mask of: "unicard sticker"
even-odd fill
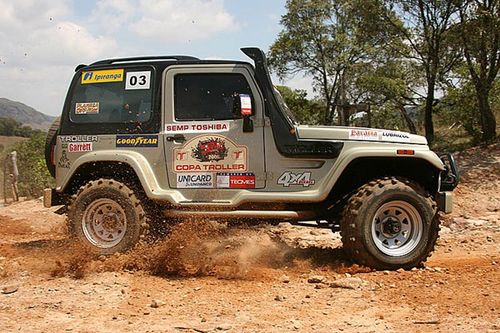
[[[315,180],[311,178],[311,172],[295,173],[287,171],[280,176],[277,182],[278,185],[283,185],[284,187],[288,187],[292,185],[302,185],[303,187],[307,187],[315,184]]]
[[[196,173],[192,174],[177,174],[177,188],[214,188],[214,178],[215,178],[213,173]]]
[[[239,146],[227,138],[219,135],[205,136],[196,137],[187,142],[183,147],[173,149],[173,160],[174,172],[243,172],[247,170],[247,146]]]

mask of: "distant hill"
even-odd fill
[[[53,121],[55,117],[50,116],[42,113],[29,106],[26,105],[20,102],[12,101],[6,98],[0,98],[0,117],[7,118],[11,118],[23,124],[29,126],[34,129],[38,129],[42,130],[47,131]]]

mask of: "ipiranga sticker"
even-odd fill
[[[98,83],[115,82],[119,82],[123,81],[124,77],[124,69],[113,69],[112,70],[108,70],[86,71],[82,72],[81,80],[81,84],[91,84]]]
[[[98,114],[99,112],[99,102],[91,102],[89,103],[76,103],[75,110],[75,114],[81,115],[86,114]]]
[[[229,131],[230,127],[229,121],[214,121],[212,122],[202,122],[204,123],[196,122],[189,122],[174,124],[165,124],[165,134],[186,133],[212,133],[225,132]]]
[[[177,188],[214,188],[214,174],[210,173],[195,173],[191,174],[177,174]]]

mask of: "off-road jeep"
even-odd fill
[[[255,67],[248,62],[203,60],[186,56],[169,56],[111,59],[77,67],[66,98],[60,121],[55,123],[47,138],[46,156],[48,168],[56,179],[56,187],[45,191],[45,206],[64,205],[59,212],[67,212],[70,229],[79,241],[89,244],[103,255],[130,249],[157,224],[188,218],[211,218],[235,221],[288,222],[326,228],[341,232],[344,250],[357,262],[380,269],[408,268],[421,264],[432,252],[439,233],[438,211],[451,212],[452,191],[458,182],[458,174],[450,154],[440,158],[429,149],[425,138],[413,134],[381,129],[299,125],[271,82],[264,53],[257,48],[243,48],[243,52],[254,61]]]

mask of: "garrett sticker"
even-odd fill
[[[116,147],[141,147],[143,148],[158,147],[158,135],[116,135]]]
[[[68,151],[69,153],[82,152],[89,152],[93,150],[93,146],[92,142],[80,142],[76,143],[69,143],[67,146]]]
[[[377,141],[379,138],[379,134],[377,131],[368,129],[350,129],[349,132],[349,139],[358,140]]]
[[[123,81],[124,75],[124,69],[114,69],[112,70],[108,70],[86,71],[82,72],[81,80],[81,84],[105,83],[108,82],[119,82]]]
[[[89,103],[76,103],[75,110],[75,114],[81,115],[82,114],[98,114],[99,112],[99,102],[91,102]]]
[[[217,188],[241,188],[239,189],[248,188],[255,188],[255,184],[256,182],[254,173],[218,173],[216,183]]]
[[[192,174],[177,174],[177,188],[214,188],[214,174],[210,173],[196,173]]]
[[[173,149],[173,160],[174,172],[178,173],[185,172],[213,172],[217,171],[234,172],[243,172],[247,170],[247,147],[237,145],[228,138],[218,135],[212,135],[210,136],[199,136],[192,139],[186,143],[183,147]]]
[[[276,184],[283,185],[284,187],[288,187],[292,185],[302,185],[303,187],[307,187],[315,184],[315,180],[311,178],[311,172],[295,173],[287,171],[280,176]]]
[[[202,122],[204,123],[196,122],[190,122],[175,124],[165,124],[165,134],[188,133],[212,133],[225,132],[229,131],[230,127],[230,123],[227,121],[219,121],[215,122]]]

